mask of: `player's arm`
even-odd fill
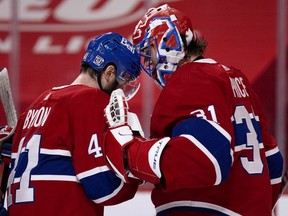
[[[126,184],[112,172],[106,164],[104,146],[102,145],[103,141],[103,133],[106,127],[106,122],[103,113],[104,108],[107,104],[106,99],[100,100],[99,99],[103,94],[98,95],[94,90],[88,91],[74,96],[75,97],[69,104],[68,112],[70,122],[69,126],[70,126],[73,143],[73,145],[70,149],[72,155],[75,172],[76,175],[83,187],[85,191],[86,196],[96,203],[103,205],[113,205],[133,198],[138,188],[139,180],[133,179],[130,184]],[[81,111],[79,111],[79,107],[81,107]],[[86,114],[90,112],[90,116]]]
[[[190,179],[186,183],[185,187],[195,187],[219,184],[226,178],[230,169],[232,161],[230,147],[231,138],[227,132],[216,123],[197,118],[191,118],[181,123],[174,129],[173,138],[166,137],[159,139],[146,140],[142,138],[134,137],[132,132],[129,126],[122,121],[123,125],[118,125],[114,129],[113,120],[110,124],[106,139],[106,155],[108,162],[114,171],[126,181],[127,175],[128,170],[137,177],[155,184],[162,182],[166,189],[171,190],[177,189],[177,187],[183,187],[183,179]],[[111,115],[109,105],[106,109],[106,116]],[[123,155],[127,155],[127,164],[123,159]],[[120,104],[124,104],[119,97],[118,100]]]
[[[161,169],[165,178],[165,182],[166,190],[176,190],[180,188],[195,188],[219,185],[227,179],[232,163],[231,136],[219,125],[215,122],[200,118],[192,117],[185,120],[175,127],[172,132],[172,137],[167,146],[161,160]],[[171,160],[172,157],[175,160]]]
[[[107,122],[109,126],[105,138],[105,154],[107,162],[111,168],[125,183],[130,181],[128,176],[131,175],[135,177],[155,184],[159,183],[161,177],[160,164],[160,158],[163,150],[170,139],[168,137],[161,139],[146,140],[141,134],[143,135],[141,126],[136,114],[131,115],[128,111],[128,105],[122,90],[119,89],[112,92],[109,103],[105,109],[105,117],[107,118]],[[136,136],[134,131],[140,131],[140,133],[136,132]]]

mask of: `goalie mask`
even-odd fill
[[[132,98],[136,93],[140,87],[140,83],[137,79],[141,71],[139,54],[136,51],[134,46],[127,39],[116,33],[110,32],[97,37],[95,39],[91,40],[82,61],[88,64],[96,71],[103,71],[107,66],[111,64],[115,66],[116,70],[116,79],[118,83],[118,87],[123,89],[127,98],[128,99]]]
[[[156,8],[151,8],[138,23],[135,28],[132,38],[133,38],[133,43],[138,45],[136,45],[141,57],[141,65],[143,70],[157,82],[161,88],[165,86],[166,82],[177,68],[179,63],[185,56],[185,49],[192,40],[193,38],[193,32],[191,23],[189,18],[176,9],[171,8],[166,4]]]

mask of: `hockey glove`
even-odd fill
[[[15,129],[11,127],[7,126],[4,126],[0,127],[0,196],[1,202],[3,202],[3,194],[5,194],[5,190],[7,185],[7,181],[9,173],[9,166],[11,159],[11,153],[13,137]],[[9,214],[4,214],[6,210],[4,209],[6,208],[0,208],[0,215],[7,215]]]
[[[128,121],[128,104],[125,98],[125,94],[124,94],[123,90],[119,89],[115,89],[111,94],[110,98],[109,103],[104,110],[108,125],[110,128],[114,128],[120,126],[127,125]]]
[[[167,145],[171,138],[167,137],[161,138],[148,140],[140,137],[136,137],[128,146],[127,144],[126,150],[128,158],[128,163],[129,171],[136,177],[153,184],[157,184],[161,182],[160,181],[162,176],[160,164],[163,151]]]
[[[129,111],[129,107],[122,89],[118,89],[114,91],[113,91],[110,97],[110,100],[104,111],[105,111],[105,117],[106,117],[109,128],[115,128],[115,127],[128,124],[131,128],[133,132],[134,135],[138,135],[144,137],[144,133],[143,131],[137,115],[134,113]]]
[[[110,167],[116,174],[120,178],[127,183],[129,178],[131,175],[154,184],[159,183],[162,175],[160,168],[160,160],[163,150],[169,141],[170,137],[166,137],[158,139],[148,140],[144,138],[144,134],[140,123],[136,114],[129,112],[128,107],[123,91],[119,89],[112,92],[109,103],[105,109],[105,115],[109,128],[105,137],[105,147],[106,159]]]
[[[121,89],[116,89],[118,90],[113,91],[110,97],[109,103],[104,110],[107,121],[109,127],[106,133],[105,140],[105,147],[106,159],[110,167],[116,174],[120,178],[127,183],[128,181],[128,172],[126,169],[124,160],[125,154],[125,149],[126,145],[130,143],[134,139],[132,130],[128,124],[128,105],[124,93]]]
[[[14,133],[15,129],[15,128],[8,126],[0,126],[0,143],[2,143],[12,137]]]
[[[0,128],[0,140],[1,154],[1,158],[5,158],[5,157],[10,159],[11,157],[11,152],[13,137],[15,130],[16,129],[8,126],[3,126],[1,127]]]

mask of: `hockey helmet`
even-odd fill
[[[112,64],[116,67],[116,79],[119,85],[119,87],[123,89],[128,99],[134,96],[140,87],[140,83],[137,79],[139,76],[141,71],[140,60],[139,54],[136,52],[135,48],[132,43],[118,33],[110,32],[99,36],[95,38],[89,42],[88,47],[84,56],[81,62],[82,63],[84,62],[91,66],[95,71],[103,71],[107,65]]]
[[[177,69],[179,61],[184,58],[186,46],[193,40],[193,32],[192,25],[189,18],[179,11],[165,4],[157,8],[151,8],[141,19],[136,26],[132,36],[133,43],[137,45],[137,49],[141,56],[141,65],[144,71],[156,81],[161,87],[165,86],[166,82],[170,77],[173,72]],[[181,35],[185,38],[184,42]],[[155,50],[153,54],[153,49]]]

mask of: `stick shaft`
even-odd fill
[[[12,126],[10,127],[15,127],[17,123],[17,116],[14,104],[12,97],[12,95],[9,78],[7,69],[6,68],[2,68],[0,72],[0,98],[2,105],[3,106],[7,121],[7,125]]]

